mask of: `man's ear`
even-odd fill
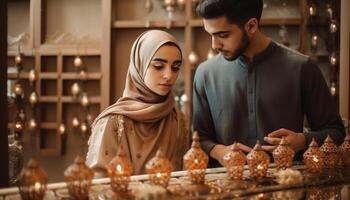
[[[256,18],[252,18],[247,21],[249,22],[246,22],[245,27],[246,32],[252,34],[254,34],[258,29],[258,20]]]

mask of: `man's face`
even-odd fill
[[[244,53],[248,47],[250,42],[249,38],[246,32],[243,28],[240,28],[237,24],[233,24],[229,22],[225,16],[213,19],[204,19],[204,27],[207,32],[211,35],[212,39],[212,48],[218,51],[223,55],[226,60],[234,60]]]

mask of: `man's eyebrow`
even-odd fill
[[[212,35],[215,35],[228,33],[231,31],[220,31],[212,33]]]

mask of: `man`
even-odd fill
[[[244,152],[249,152],[258,139],[263,143],[265,151],[272,151],[279,143],[283,136],[296,152],[302,153],[314,136],[320,146],[329,134],[338,146],[342,141],[345,135],[345,130],[335,104],[331,96],[326,83],[318,67],[306,56],[273,41],[259,30],[259,23],[263,6],[263,0],[204,0],[197,6],[197,12],[203,19],[205,30],[212,36],[212,48],[221,53],[211,59],[206,61],[199,66],[195,74],[193,92],[193,128],[199,132],[202,147],[210,156],[222,164],[223,155],[229,151],[229,147],[236,141]],[[308,121],[311,131],[303,134],[304,115]],[[219,164],[211,161],[211,168]]]

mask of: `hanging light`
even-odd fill
[[[91,114],[89,113],[88,112],[86,116],[86,120],[89,126],[90,125],[91,125],[93,121],[93,118]]]
[[[17,82],[16,84],[15,82],[14,91],[14,92],[17,97],[21,97],[23,95],[23,91],[22,84],[21,84]]]
[[[62,123],[61,123],[58,130],[61,135],[65,134],[66,130],[66,128],[64,124]]]
[[[86,70],[82,69],[81,71],[80,69],[79,76],[82,80],[87,80],[88,76],[86,72]]]
[[[86,92],[85,92],[81,95],[80,99],[80,103],[83,107],[87,107],[90,103],[90,101]]]
[[[18,67],[19,66],[22,64],[23,59],[22,58],[22,54],[17,54],[15,57],[15,63]]]
[[[337,54],[333,52],[333,54],[332,52],[329,58],[330,63],[332,66],[336,66],[338,64],[338,60],[336,55]]]
[[[184,10],[186,4],[186,0],[177,0],[177,4],[179,9],[182,10]]]
[[[328,19],[332,19],[333,17],[333,10],[331,5],[330,4],[326,4],[326,12]]]
[[[319,37],[318,36],[316,33],[313,33],[311,39],[311,45],[312,49],[316,49],[315,50],[317,49]]]
[[[37,80],[37,74],[35,70],[36,69],[31,69],[29,72],[29,77],[28,78],[31,83],[32,83]]]
[[[24,124],[22,120],[18,117],[17,116],[14,126],[14,131],[19,134],[23,132],[24,128]]]
[[[83,65],[83,62],[80,56],[76,56],[74,59],[73,63],[74,65],[74,67],[79,68]]]
[[[146,11],[149,13],[151,13],[153,8],[153,5],[152,0],[146,0],[145,7]]]
[[[33,106],[38,103],[39,99],[38,101],[38,96],[36,92],[34,91],[30,94],[29,99],[29,101],[31,104]]]
[[[330,88],[330,92],[332,96],[336,96],[337,95],[337,91],[336,84],[333,82],[332,81]]]
[[[79,127],[80,123],[78,117],[76,116],[74,116],[72,120],[72,127],[76,128]]]
[[[173,12],[174,14],[176,4],[176,0],[164,0],[164,6],[166,11],[168,15],[168,21],[166,23],[166,28],[169,29],[171,28],[172,24],[173,16]]]
[[[29,129],[33,131],[34,130],[37,128],[37,123],[35,119],[36,118],[31,118],[28,123],[29,125]]]
[[[331,33],[336,33],[338,30],[338,26],[336,20],[331,20],[329,27],[330,34]]]
[[[316,16],[317,12],[317,8],[315,3],[311,3],[311,5],[309,7],[309,15],[313,17]]]
[[[79,94],[81,90],[81,89],[78,83],[75,82],[75,84],[74,82],[71,88],[71,92],[74,98],[76,98]]]
[[[189,63],[192,65],[196,65],[197,64],[199,60],[198,56],[196,52],[192,51],[192,53],[191,51],[188,57],[189,61]]]
[[[216,52],[211,48],[210,48],[207,55],[207,59],[210,59],[216,55]]]
[[[88,131],[88,127],[86,123],[87,122],[82,122],[80,128],[81,132],[84,134]]]

